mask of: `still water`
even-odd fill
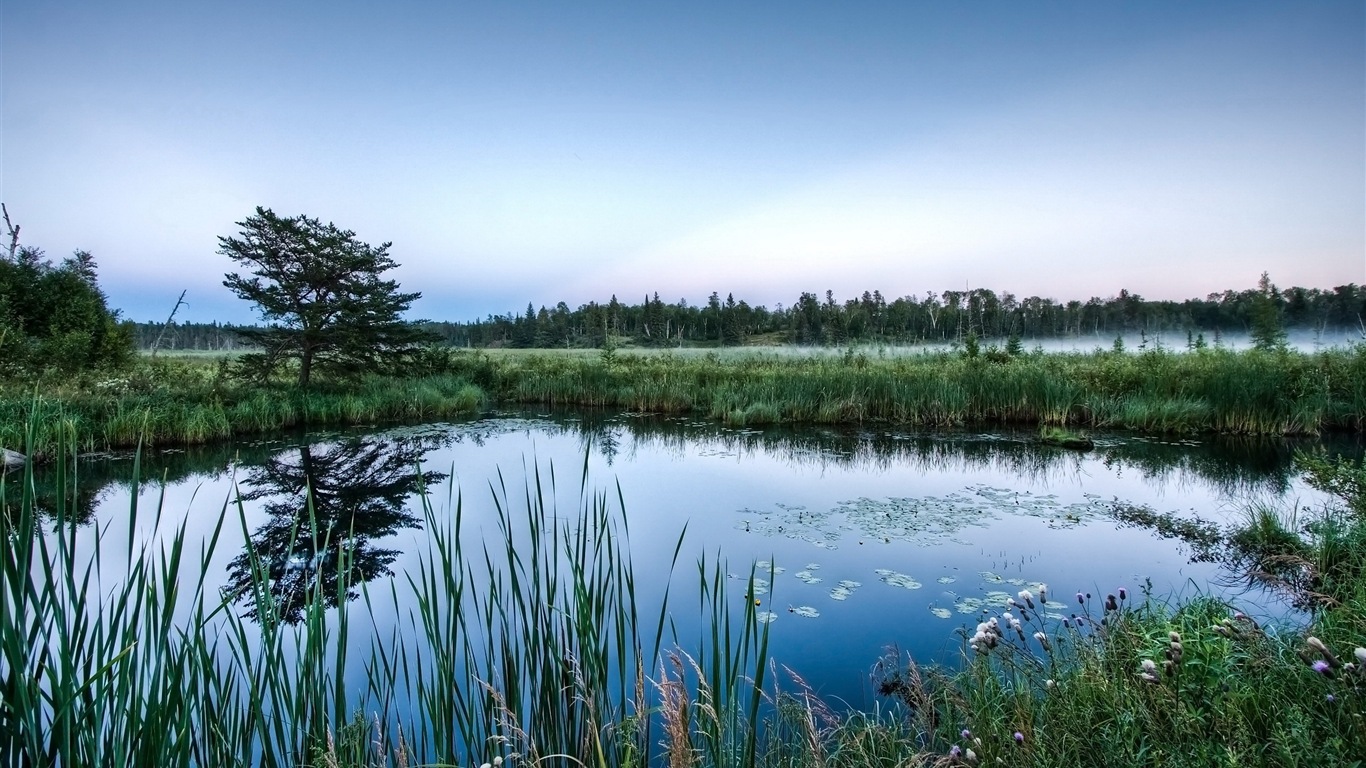
[[[426,547],[422,487],[438,517],[462,505],[466,547],[497,535],[492,490],[502,487],[516,500],[539,471],[543,490],[571,517],[578,506],[585,466],[588,488],[623,500],[642,613],[649,617],[669,584],[673,641],[686,652],[702,633],[697,610],[698,557],[725,561],[735,600],[753,599],[771,631],[770,656],[798,673],[827,700],[868,707],[873,699],[868,670],[891,647],[922,662],[957,663],[964,646],[962,628],[975,626],[983,610],[998,612],[1020,590],[1047,584],[1057,617],[1075,610],[1075,593],[1151,592],[1158,600],[1211,593],[1234,597],[1250,612],[1272,617],[1291,615],[1272,595],[1244,588],[1195,544],[1136,522],[1135,508],[1210,528],[1239,521],[1250,503],[1313,506],[1325,501],[1298,481],[1290,463],[1294,451],[1321,443],[1204,438],[1184,440],[1098,434],[1094,452],[1082,453],[1035,445],[1032,433],[913,433],[877,428],[730,429],[695,419],[577,411],[500,413],[467,422],[282,436],[226,446],[149,454],[141,458],[140,510],[163,509],[163,522],[144,511],[137,526],[148,536],[187,515],[191,537],[209,536],[223,509],[241,503],[244,517],[229,513],[211,571],[215,587],[239,598],[239,611],[251,615],[246,536],[270,567],[270,588],[296,618],[316,579],[336,583],[335,559],[299,545],[294,531],[311,516],[353,531],[351,582],[383,587],[415,569]],[[114,454],[82,463],[80,515],[115,530],[129,516],[133,456]],[[120,565],[113,557],[101,565],[115,579]],[[1358,453],[1359,445],[1329,444],[1330,450]],[[756,594],[743,595],[753,573]],[[669,570],[682,534],[679,563]]]

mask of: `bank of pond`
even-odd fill
[[[1095,429],[1088,452],[1041,444],[1037,430],[912,429],[885,423],[739,426],[692,413],[533,408],[414,425],[264,433],[249,440],[58,459],[4,475],[4,525],[11,551],[0,580],[0,748],[15,764],[394,765],[1349,765],[1366,758],[1366,611],[1366,474],[1355,434],[1292,439],[1225,435],[1165,436]]]
[[[1315,435],[1337,431],[1360,432],[1366,407],[1366,346],[1311,352],[1226,350],[1008,354],[994,351],[973,356],[956,353],[879,354],[878,350],[701,353],[596,351],[516,353],[444,349],[427,354],[422,374],[400,379],[360,375],[346,381],[320,382],[305,391],[281,382],[244,382],[234,377],[228,358],[147,358],[128,370],[0,387],[0,447],[21,451],[29,439],[24,426],[32,414],[38,423],[32,448],[41,460],[62,440],[77,441],[83,450],[200,444],[297,427],[415,423],[468,415],[510,405],[623,409],[643,413],[699,416],[732,426],[783,424],[879,424],[903,427],[1027,426],[1075,431],[1118,429],[1163,434]]]

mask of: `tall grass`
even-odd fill
[[[204,371],[180,362],[143,362],[150,370],[126,377],[36,390],[0,390],[0,446],[16,450],[28,443],[41,458],[54,457],[59,443],[71,443],[83,451],[144,446],[195,445],[301,426],[363,425],[400,422],[421,422],[474,414],[485,406],[485,393],[465,380],[448,374],[401,380],[371,378],[346,388],[302,390],[286,386],[249,387],[227,384]],[[24,432],[30,413],[36,415],[37,429],[31,437]]]
[[[1211,350],[1181,354],[1158,350],[1135,355],[1096,352],[969,358],[944,352],[876,359],[865,354],[801,357],[754,353],[747,356],[586,355],[460,353],[453,356],[452,372],[476,383],[496,399],[548,405],[609,406],[654,413],[699,412],[737,426],[783,422],[830,423],[881,422],[930,427],[976,424],[1017,424],[1132,429],[1153,432],[1217,432],[1247,434],[1316,434],[1326,430],[1361,430],[1366,409],[1366,347],[1310,353]]]
[[[466,526],[462,499],[451,489],[451,514],[440,515],[423,495],[430,544],[416,571],[376,593],[361,585],[359,603],[347,603],[354,586],[336,578],[335,595],[323,595],[325,578],[313,578],[309,602],[296,623],[271,592],[268,564],[247,544],[254,576],[245,594],[221,594],[212,585],[219,542],[227,525],[247,528],[241,504],[224,503],[207,539],[195,543],[163,507],[140,511],[135,490],[126,522],[79,530],[60,503],[43,519],[35,513],[31,461],[20,477],[5,477],[0,492],[4,529],[15,555],[0,562],[0,751],[6,765],[475,765],[500,757],[534,764],[645,765],[673,735],[673,751],[706,753],[716,765],[753,765],[757,758],[757,722],[768,635],[749,601],[733,609],[723,564],[701,561],[698,584],[711,635],[692,665],[690,708],[661,712],[656,704],[669,683],[671,631],[667,595],[647,617],[638,598],[620,496],[591,489],[584,464],[576,513],[558,509],[556,472],[533,467],[518,494],[499,484],[494,495],[495,532],[484,540]],[[348,574],[349,530],[322,527],[315,516],[295,531],[302,552],[327,553],[300,568],[334,568]],[[353,639],[369,635],[369,647],[352,647]]]

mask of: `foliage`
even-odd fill
[[[608,356],[565,353],[495,353],[458,351],[449,371],[478,384],[496,400],[551,405],[610,406],[651,413],[702,413],[729,423],[886,423],[932,427],[1001,423],[1182,433],[1313,434],[1332,429],[1361,430],[1366,409],[1366,348],[1276,355],[1213,349],[1197,353],[1150,350],[1135,356],[1110,354],[978,355],[931,353],[875,358],[863,355],[735,353],[728,355],[612,351]]]
[[[150,446],[194,445],[308,425],[313,426],[429,421],[476,413],[485,406],[485,393],[465,379],[446,373],[426,373],[398,380],[368,376],[339,389],[316,386],[307,390],[286,386],[264,387],[242,383],[225,375],[226,359],[139,358],[121,371],[72,376],[45,389],[37,403],[31,388],[18,384],[0,387],[0,446],[18,450],[26,443],[25,424],[30,414],[39,414],[33,448],[41,458],[53,457],[61,439],[78,440],[81,451]]]
[[[1287,338],[1276,302],[1279,292],[1270,282],[1268,273],[1263,272],[1260,280],[1257,293],[1252,297],[1250,314],[1251,322],[1251,338],[1255,349],[1263,351],[1273,351],[1285,349]]]
[[[93,369],[112,369],[126,364],[133,354],[131,330],[118,320],[118,313],[109,309],[98,285],[95,261],[88,252],[78,251],[57,266],[47,260],[39,248],[19,247],[13,260],[0,257],[0,373],[12,376],[50,371],[66,374]]]
[[[238,328],[237,333],[246,342],[262,350],[242,356],[238,362],[239,373],[261,382],[296,362],[298,386],[310,385],[314,372],[339,378],[355,378],[365,373],[402,374],[412,362],[419,345],[433,337],[399,317],[421,293],[400,293],[397,281],[380,279],[382,274],[398,266],[388,254],[389,242],[376,248],[357,240],[353,233],[302,215],[285,219],[262,207],[241,223],[239,237],[220,237],[220,251],[250,274],[227,273],[223,284],[240,297],[256,304],[268,328]]]
[[[491,316],[469,323],[432,323],[428,327],[453,346],[540,348],[599,347],[608,332],[640,346],[731,346],[782,343],[812,345],[944,343],[963,340],[970,332],[982,339],[1094,338],[1099,345],[1118,334],[1145,332],[1155,340],[1202,331],[1242,334],[1262,332],[1262,339],[1275,347],[1288,327],[1318,335],[1330,329],[1357,332],[1366,313],[1366,286],[1348,284],[1329,289],[1296,287],[1281,290],[1265,279],[1260,287],[1239,291],[1229,290],[1183,301],[1149,300],[1124,290],[1113,296],[1066,300],[1035,296],[1023,297],[983,288],[889,298],[874,290],[840,301],[828,290],[823,296],[804,291],[788,306],[767,307],[715,292],[701,305],[684,300],[666,304],[656,293],[635,304],[621,302],[614,296],[607,302],[591,301],[574,309],[562,301],[553,306],[529,304],[525,311]]]

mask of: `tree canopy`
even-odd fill
[[[9,247],[0,253],[0,371],[10,375],[54,370],[68,373],[97,368],[112,368],[127,364],[133,353],[132,329],[119,321],[118,313],[107,308],[106,298],[98,285],[95,261],[89,252],[79,250],[59,264],[49,262],[40,248],[19,245],[18,227],[11,225],[6,214],[4,219],[10,235]]]
[[[285,218],[259,206],[254,215],[237,224],[241,231],[237,237],[220,237],[220,252],[234,260],[245,273],[226,273],[224,283],[236,296],[255,303],[267,327],[238,329],[239,336],[262,351],[243,356],[239,365],[245,374],[262,380],[287,367],[296,366],[298,386],[307,387],[315,373],[348,379],[367,373],[397,374],[409,366],[417,354],[419,344],[433,340],[431,335],[400,317],[421,294],[400,292],[398,282],[380,277],[398,265],[388,254],[391,242],[374,247],[357,239],[354,233],[303,215]]]

